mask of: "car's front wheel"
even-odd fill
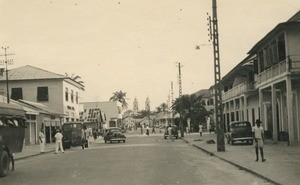
[[[7,176],[9,169],[9,153],[8,155],[7,151],[3,150],[2,153],[1,155],[0,153],[0,177],[4,177]]]

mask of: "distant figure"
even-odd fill
[[[57,132],[54,137],[55,137],[56,143],[55,154],[57,154],[60,147],[61,152],[64,153],[64,150],[62,145],[62,141],[63,135],[61,134],[59,129],[58,128]]]
[[[199,129],[200,137],[202,137],[203,128],[202,124],[199,124]]]
[[[143,134],[143,126],[141,126],[141,134]]]
[[[152,134],[157,132],[155,132],[155,127],[153,125],[152,130]]]
[[[186,130],[186,134],[189,135],[190,135],[189,127],[187,125]]]
[[[40,153],[44,153],[45,141],[44,131],[43,128],[42,128],[39,133],[39,137],[40,149]]]
[[[167,129],[169,138],[169,140],[175,141],[173,140],[172,131],[172,127],[169,125]]]
[[[258,119],[256,121],[256,125],[254,126],[252,130],[254,133],[255,149],[256,157],[256,161],[260,160],[259,159],[258,151],[258,147],[260,149],[261,159],[262,157],[262,162],[266,161],[266,158],[265,160],[263,150],[264,134],[264,130],[262,126],[259,124],[263,123]]]
[[[149,135],[149,126],[146,126],[146,135]]]

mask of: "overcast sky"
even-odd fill
[[[121,90],[126,92],[130,109],[135,96],[138,100],[140,109],[144,109],[144,105],[147,95],[150,99],[152,110],[160,104],[167,101],[171,80],[174,84],[174,99],[178,97],[178,68],[176,62],[180,62],[183,66],[181,70],[183,94],[190,94],[201,89],[207,89],[214,84],[212,45],[208,41],[207,12],[212,13],[212,0],[25,0],[0,0],[0,46],[9,46],[8,52],[15,53],[11,58],[15,61],[11,68],[29,65],[60,74],[79,75],[86,87],[80,101],[108,101],[113,92]],[[219,29],[221,76],[225,75],[236,65],[247,56],[247,51],[280,22],[284,22],[300,10],[300,0],[223,0],[217,2]],[[195,45],[202,45],[200,50],[195,49]]]

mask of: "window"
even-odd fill
[[[65,101],[68,101],[68,88],[65,88]]]
[[[279,61],[285,60],[286,58],[285,43],[285,39],[283,33],[278,39],[278,51]]]
[[[71,90],[71,101],[73,104],[74,100],[74,92],[75,91]]]
[[[23,99],[22,92],[22,88],[12,88],[11,91],[12,89],[11,98],[12,99],[14,100]]]
[[[78,92],[76,92],[76,104],[78,104]]]
[[[47,101],[49,100],[48,87],[38,87],[37,90],[37,101]]]

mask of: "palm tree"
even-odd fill
[[[128,107],[128,103],[126,101],[126,92],[122,92],[121,90],[119,91],[117,91],[113,93],[113,96],[108,100],[111,101],[117,101],[121,103],[122,104],[122,108],[125,109],[129,108]]]
[[[182,120],[187,120],[187,118],[190,118],[192,123],[195,129],[199,124],[200,123],[205,122],[206,119],[205,118],[208,114],[207,110],[205,108],[202,103],[202,98],[201,96],[189,95],[184,95],[181,97],[176,99],[174,103],[171,107],[174,113],[174,114],[179,113],[181,116]]]

